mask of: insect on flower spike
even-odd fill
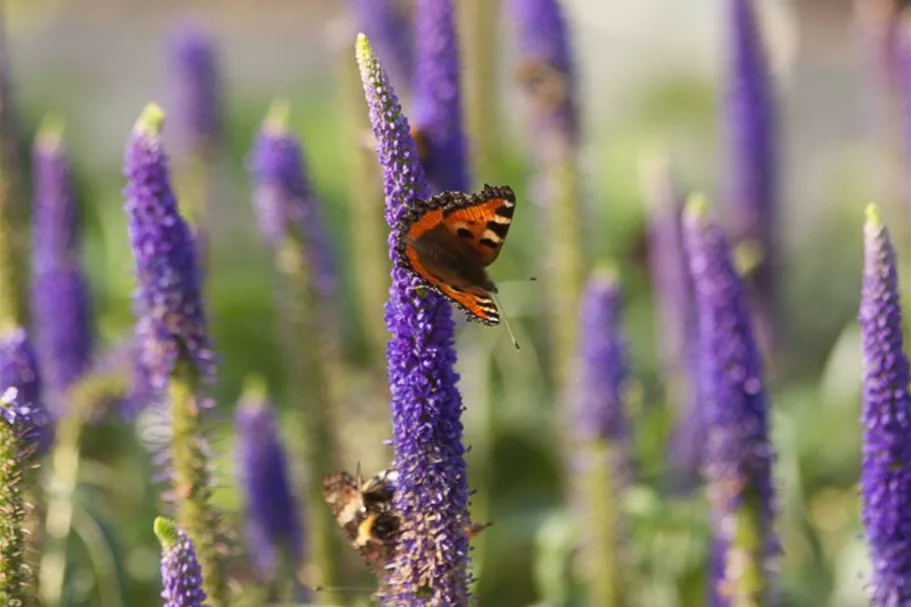
[[[520,348],[519,344],[511,327],[504,309],[499,299],[495,294],[491,293],[490,295],[499,309],[500,311],[501,317],[508,332],[513,345],[518,351]]]

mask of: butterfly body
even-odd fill
[[[496,187],[485,185],[480,193],[445,192],[427,201],[418,200],[402,220],[396,236],[398,257],[401,263],[427,286],[450,299],[466,312],[469,319],[493,325],[498,324],[500,319],[498,311],[491,294],[497,292],[496,286],[485,270],[498,256],[506,237],[515,207],[515,195],[509,186]]]

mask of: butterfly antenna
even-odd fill
[[[518,351],[520,347],[506,315],[502,305],[498,297],[491,293],[491,296],[499,309],[501,314],[502,319],[508,332],[513,345]]]

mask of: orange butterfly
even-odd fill
[[[405,268],[417,275],[427,286],[450,299],[466,312],[469,319],[491,325],[499,324],[500,316],[491,294],[498,291],[485,269],[497,258],[511,224],[516,202],[515,194],[509,186],[498,187],[486,185],[479,193],[443,192],[427,201],[417,200],[403,219],[397,231],[397,254]]]

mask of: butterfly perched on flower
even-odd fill
[[[394,556],[401,519],[399,512],[395,510],[393,501],[399,474],[392,468],[382,471],[364,482],[358,473],[355,477],[344,471],[327,475],[323,482],[324,497],[339,526],[343,529],[349,540],[377,575],[382,575]],[[468,523],[464,529],[469,538],[490,525],[486,524]]]
[[[511,224],[516,202],[515,194],[509,186],[486,186],[478,193],[472,194],[450,191],[439,194],[426,201],[416,200],[398,226],[396,232],[396,250],[399,260],[404,267],[420,278],[427,287],[447,297],[465,311],[469,319],[494,326],[500,322],[499,312],[491,294],[497,292],[496,286],[487,273],[486,268],[495,261],[500,252]]]

